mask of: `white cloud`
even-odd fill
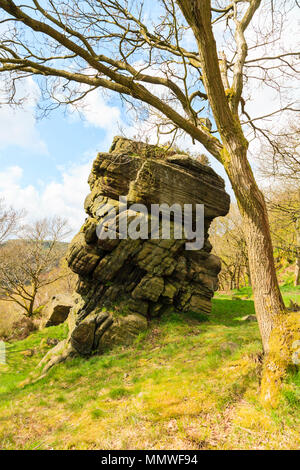
[[[117,122],[120,118],[120,109],[115,106],[109,106],[105,101],[99,90],[90,93],[84,98],[83,103],[84,107],[82,111],[87,122],[92,125],[99,128],[104,129],[111,132],[113,128],[115,128]]]
[[[31,77],[29,77],[17,83],[17,93],[16,97],[26,96],[26,99],[22,107],[13,108],[5,104],[0,107],[0,150],[12,146],[16,146],[21,148],[28,149],[36,153],[43,154],[47,154],[47,148],[45,142],[42,140],[36,127],[35,111],[35,107],[40,95],[39,89],[37,85]],[[0,91],[0,102],[4,101],[4,93]]]
[[[76,233],[84,221],[85,215],[83,208],[83,201],[89,191],[87,180],[91,167],[91,162],[71,167],[61,172],[61,182],[54,181],[44,186],[40,183],[40,188],[38,189],[31,185],[22,185],[23,170],[18,166],[10,167],[0,173],[0,192],[6,203],[17,209],[25,209],[27,212],[26,221],[30,222],[37,219],[57,215],[67,219],[72,229],[73,233]]]

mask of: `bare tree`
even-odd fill
[[[291,49],[274,52],[274,44],[290,26],[285,23],[289,10],[297,4],[291,0],[180,0],[135,1],[123,0],[48,0],[41,3],[37,0],[27,3],[8,0],[0,0],[2,36],[0,47],[0,69],[7,81],[8,100],[12,104],[18,102],[15,92],[16,79],[33,75],[38,77],[47,110],[62,104],[76,104],[89,93],[100,88],[119,93],[124,102],[139,111],[141,104],[149,109],[143,116],[154,113],[159,132],[178,134],[183,132],[202,144],[210,154],[223,164],[232,185],[243,219],[256,309],[264,350],[268,354],[271,331],[280,324],[285,325],[285,308],[276,277],[266,204],[262,193],[258,187],[248,161],[248,140],[259,133],[271,146],[274,134],[263,126],[264,119],[281,116],[283,112],[297,111],[292,94],[289,98],[283,83],[296,74],[296,62],[300,52]],[[264,83],[281,94],[283,105],[263,116],[249,117],[246,84]],[[223,37],[225,53],[217,50],[218,35]],[[144,13],[148,5],[155,20],[153,25]],[[254,24],[260,11],[265,21],[261,26]],[[216,128],[208,121],[210,111]],[[251,39],[247,34],[252,24]]]
[[[44,219],[24,228],[22,239],[12,240],[1,246],[0,251],[0,296],[1,300],[15,303],[23,309],[29,317],[34,314],[35,304],[37,295],[41,288],[51,284],[59,279],[62,275],[59,271],[54,269],[59,263],[64,253],[64,249],[60,242],[69,234],[66,221],[58,217],[51,219]]]
[[[288,185],[293,189],[299,188],[300,182],[300,143],[299,139],[300,133],[300,126],[294,122],[287,122],[284,127],[272,142],[272,147],[263,145],[261,154],[258,159],[260,164],[260,172],[262,176],[267,178],[276,184],[281,183]]]
[[[272,147],[263,147],[261,155],[259,159],[260,163],[260,173],[272,183],[273,189],[266,191],[268,208],[273,218],[273,231],[276,242],[279,243],[282,249],[295,255],[295,286],[300,285],[300,155],[299,150],[300,146],[299,139],[300,132],[299,123],[291,122],[285,124],[284,128],[273,142]],[[284,233],[280,233],[277,228],[281,226],[285,227]],[[292,237],[287,235],[292,231]]]
[[[296,286],[300,285],[300,189],[292,189],[289,184],[283,185],[279,188],[268,191],[267,202],[270,220],[271,232],[275,250],[282,253],[285,258],[290,258],[295,260],[295,274],[294,285]]]
[[[219,277],[220,287],[226,290],[240,289],[242,279],[245,285],[251,285],[248,256],[242,223],[242,219],[236,205],[232,205],[228,215],[214,220],[210,228],[210,237],[213,247],[213,252],[221,259],[222,269]]]
[[[11,237],[16,235],[20,229],[20,223],[26,212],[16,210],[11,207],[7,207],[3,198],[1,198],[0,201],[0,246],[6,240]]]

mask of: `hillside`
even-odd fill
[[[131,348],[117,348],[101,356],[94,356],[87,360],[78,357],[52,369],[46,377],[35,384],[19,387],[49,347],[46,343],[47,338],[63,338],[67,333],[65,325],[37,332],[26,339],[8,346],[8,365],[1,366],[0,405],[0,448],[5,449],[298,449],[300,444],[300,372],[290,371],[283,389],[281,406],[274,412],[263,410],[258,402],[261,344],[257,324],[240,320],[246,315],[255,313],[252,300],[232,300],[224,295],[213,300],[213,312],[209,320],[198,315],[173,313],[153,322],[149,331],[141,335]],[[286,302],[290,294],[285,293]]]

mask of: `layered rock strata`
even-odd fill
[[[78,276],[76,303],[69,316],[70,332],[66,347],[82,355],[100,352],[114,344],[128,344],[140,332],[147,328],[148,322],[171,308],[183,312],[191,311],[209,315],[211,308],[211,299],[217,287],[221,261],[211,253],[211,245],[208,238],[208,229],[213,219],[228,214],[230,199],[224,188],[224,181],[210,168],[187,156],[155,146],[116,137],[108,153],[99,153],[93,164],[89,178],[90,192],[85,201],[86,221],[71,243],[67,255],[67,260],[70,267]],[[149,222],[149,227],[141,231],[143,238],[123,238],[124,217],[137,228],[137,214],[130,206],[134,204],[143,204],[150,211],[153,204],[164,204],[170,206],[177,203],[183,210],[185,204],[190,204],[194,216],[197,204],[204,204],[204,244],[200,250],[186,250],[186,238],[177,239],[172,231],[179,220],[171,220],[171,239],[149,238],[152,216],[143,215]],[[158,218],[155,223],[162,225]],[[115,239],[111,233],[116,233]]]

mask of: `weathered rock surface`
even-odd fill
[[[67,318],[71,309],[74,304],[72,297],[65,294],[58,294],[54,296],[46,306],[45,319],[42,323],[41,328],[55,326],[60,324],[64,322]]]
[[[71,243],[67,255],[68,265],[78,275],[77,296],[76,303],[69,315],[69,337],[67,343],[76,352],[83,355],[100,352],[114,344],[127,344],[140,332],[147,328],[148,321],[160,315],[171,306],[182,312],[191,311],[208,314],[211,310],[211,299],[217,287],[220,262],[218,258],[211,254],[211,245],[208,239],[208,230],[211,222],[216,216],[225,216],[229,209],[229,197],[225,191],[223,180],[210,168],[187,156],[153,146],[116,137],[109,153],[99,153],[94,162],[89,181],[91,191],[85,201],[85,210],[89,217]],[[128,215],[128,221],[136,222],[136,213],[129,209],[120,213],[119,196],[126,196],[128,205],[141,202],[148,208],[153,204],[178,204],[183,208],[185,204],[191,204],[194,212],[196,204],[205,204],[205,239],[203,248],[198,251],[186,251],[184,239],[138,239],[119,239],[123,217]],[[107,234],[116,227],[118,236],[114,239],[99,239],[99,223]]]

